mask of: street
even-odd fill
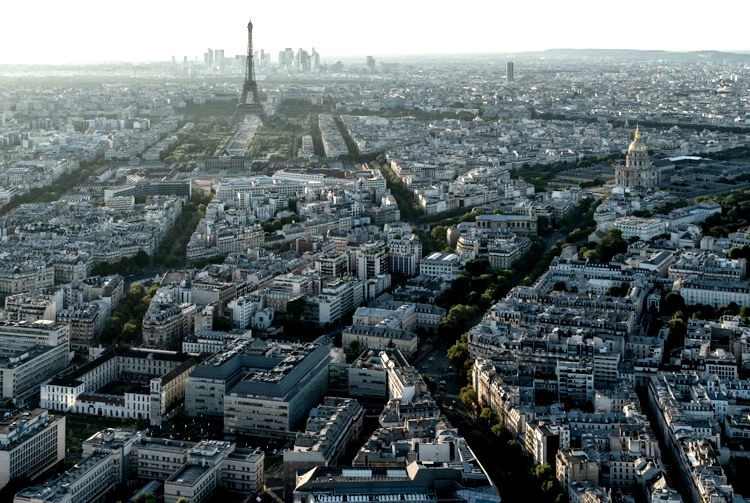
[[[446,381],[446,387],[445,391],[438,391],[434,398],[446,408],[452,406],[457,407],[460,403],[459,395],[462,385],[457,372],[453,367],[451,362],[447,356],[447,351],[448,347],[443,343],[438,342],[420,356],[415,362],[414,366],[422,373],[426,374],[437,382]]]

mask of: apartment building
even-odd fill
[[[239,340],[228,346],[226,350],[211,357],[196,368],[187,381],[185,406],[188,416],[195,416],[199,414],[224,416],[225,431],[265,435],[284,435],[302,421],[304,416],[323,396],[327,388],[329,362],[343,362],[343,352],[334,350],[327,339],[322,338],[312,343],[302,344],[266,345],[254,340]]]
[[[182,352],[193,354],[207,354],[211,355],[221,351],[232,341],[236,339],[252,339],[252,330],[239,330],[235,329],[229,332],[222,332],[205,329],[200,331],[196,335],[186,337],[182,343]]]
[[[195,314],[197,309],[195,304],[189,303],[175,303],[155,298],[152,301],[142,323],[142,345],[149,347],[170,350],[176,350],[180,348],[181,342],[184,337],[194,332]]]
[[[395,274],[406,276],[414,276],[418,274],[419,270],[419,265],[422,258],[422,244],[419,238],[416,234],[411,234],[407,236],[393,237],[388,238],[388,245],[390,261],[390,271]]]
[[[686,305],[706,304],[717,308],[726,306],[733,302],[741,306],[750,305],[750,283],[746,282],[734,282],[699,280],[690,280],[682,283],[679,289],[679,293],[684,298]]]
[[[113,312],[118,306],[120,302],[125,296],[124,287],[125,282],[123,277],[119,275],[111,276],[94,276],[84,279],[81,283],[83,290],[83,301],[90,302],[99,299],[110,305],[110,312]]]
[[[134,478],[163,481],[165,502],[174,503],[182,496],[195,503],[201,503],[220,483],[230,491],[244,495],[257,492],[264,484],[264,454],[262,450],[238,448],[235,443],[223,441],[181,442],[144,437],[138,432],[107,429],[95,434],[82,443],[84,458],[61,476],[37,486],[22,490],[15,496],[14,503],[85,503],[102,501],[107,493],[119,484]]]
[[[630,216],[618,218],[614,221],[614,227],[620,230],[622,234],[622,238],[627,241],[632,237],[637,237],[643,241],[649,241],[661,235],[666,233],[667,229],[665,222],[659,219],[653,218],[645,218]]]
[[[70,359],[69,329],[67,325],[45,320],[39,320],[34,322],[0,323],[0,378],[3,400],[22,400],[38,392],[39,384],[59,373],[68,366]]]
[[[133,444],[138,435],[132,432],[116,434],[115,430],[106,430],[101,433],[102,441],[95,444],[84,444],[84,458],[59,477],[40,485],[24,489],[15,495],[13,503],[86,503],[100,501],[117,485],[126,480],[129,475],[130,459],[133,449]]]
[[[570,449],[570,430],[567,425],[560,424],[552,422],[539,421],[535,421],[526,422],[525,435],[525,448],[532,456],[535,463],[554,465],[556,457],[560,449]]]
[[[25,321],[29,323],[40,320],[56,321],[57,303],[52,299],[47,296],[40,296],[28,294],[18,294],[6,297],[5,302],[5,316],[8,321],[15,322]]]
[[[448,254],[435,252],[430,255],[422,259],[419,265],[419,270],[420,274],[435,277],[441,277],[451,279],[458,274],[460,265],[460,259],[458,255],[454,254]]]
[[[53,286],[55,281],[55,274],[54,267],[42,261],[14,264],[5,264],[5,267],[0,267],[0,294],[14,294],[23,292],[34,291],[39,289]]]
[[[387,245],[382,241],[362,243],[358,248],[354,250],[356,263],[357,276],[363,280],[374,278],[382,274],[388,274],[390,271],[390,262]]]
[[[506,239],[494,239],[487,247],[487,252],[491,268],[499,270],[510,268],[513,264],[524,256],[531,248],[531,241],[528,237],[522,236],[513,236],[512,238]]]
[[[570,398],[575,401],[593,403],[594,399],[594,366],[592,361],[566,361],[558,360],[556,372],[557,377],[558,393],[560,399]]]
[[[345,278],[330,282],[322,288],[319,295],[305,298],[305,319],[321,324],[335,323],[362,303],[364,299],[364,282],[358,278]]]
[[[383,398],[388,395],[387,380],[387,372],[385,363],[381,357],[380,352],[373,350],[367,350],[360,355],[350,366],[347,366],[347,388],[350,395],[357,397],[372,397]]]
[[[360,349],[372,349],[376,350],[397,349],[400,351],[408,358],[416,354],[418,349],[418,337],[416,333],[396,328],[391,328],[384,322],[380,322],[377,326],[359,325],[353,325],[345,328],[342,332],[342,346],[348,350],[352,347],[352,343],[356,342]]]
[[[519,234],[536,236],[537,232],[537,226],[538,218],[535,212],[531,208],[526,214],[493,214],[477,215],[476,220],[477,226],[481,229],[497,229],[510,231]]]
[[[330,251],[317,254],[314,260],[315,267],[320,273],[321,277],[338,278],[349,275],[349,263],[347,255],[345,253],[337,251]]]
[[[110,313],[108,304],[100,302],[88,302],[69,306],[62,310],[58,311],[56,316],[57,322],[69,324],[70,330],[70,341],[72,349],[86,353],[89,348],[97,342],[105,325],[106,320]]]
[[[296,434],[293,446],[285,450],[283,456],[285,493],[291,491],[295,485],[297,472],[301,470],[308,470],[317,466],[337,466],[344,455],[347,447],[352,441],[357,440],[362,431],[364,410],[356,400],[345,398],[326,397],[321,404],[311,410],[304,431]]]
[[[15,412],[0,419],[0,487],[5,486],[11,479],[23,477],[34,479],[53,467],[64,459],[66,450],[65,446],[66,420],[65,416],[53,416],[45,409],[37,409]]]
[[[66,411],[97,416],[142,419],[148,419],[151,425],[159,426],[169,413],[184,402],[186,380],[196,365],[196,361],[186,354],[167,351],[121,348],[107,349],[102,355],[70,373],[56,377],[41,387],[40,402],[46,408],[57,411]],[[129,384],[123,392],[101,392],[102,388],[118,382]]]
[[[193,503],[203,503],[221,483],[230,491],[245,495],[255,493],[262,490],[264,482],[264,453],[260,450],[239,449],[231,442],[210,440],[212,441],[202,441],[188,450],[186,462],[176,471],[164,481],[164,503],[175,503],[181,498],[186,498]]]
[[[578,482],[587,482],[593,486],[598,485],[599,479],[599,466],[595,460],[590,460],[585,451],[578,449],[559,449],[556,455],[555,463],[556,477],[563,489],[567,490],[571,484]]]

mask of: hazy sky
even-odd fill
[[[38,0],[31,2],[4,0],[0,14],[0,63],[57,63],[135,60],[150,61],[201,57],[208,47],[224,49],[226,57],[245,52],[247,19],[253,17],[255,48],[270,51],[275,64],[278,51],[286,47],[310,49],[314,46],[325,62],[334,56],[360,55],[515,52],[553,48],[611,48],[685,50],[750,50],[750,39],[742,25],[750,16],[750,0],[726,0],[722,2],[702,2],[687,0],[618,1],[608,0],[485,0],[471,1],[379,0],[374,2],[351,0],[241,0],[186,1],[158,0],[95,1],[91,0]]]

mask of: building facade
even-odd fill
[[[35,409],[30,411],[19,411],[0,419],[0,487],[4,486],[12,479],[20,477],[27,477],[32,480],[51,468],[64,459],[66,450],[65,446],[66,420],[65,416],[54,416],[44,409]]]
[[[617,167],[615,171],[615,182],[616,186],[627,188],[641,187],[648,188],[656,187],[661,182],[659,170],[651,163],[647,146],[642,140],[642,134],[637,126],[634,138],[628,149],[625,166]]]

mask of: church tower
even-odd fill
[[[616,167],[616,186],[628,188],[638,187],[651,188],[656,187],[659,183],[659,172],[651,163],[647,147],[643,141],[639,127],[637,127],[635,133],[634,139],[628,149],[625,166]]]

